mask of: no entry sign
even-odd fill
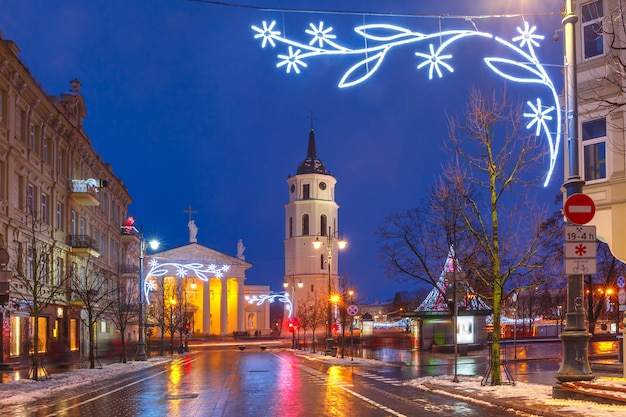
[[[587,194],[577,193],[568,197],[564,206],[564,211],[566,216],[569,221],[575,224],[583,225],[591,221],[595,214],[595,205],[592,199]]]

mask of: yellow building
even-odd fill
[[[149,319],[156,328],[162,320],[166,327],[173,322],[177,328],[187,326],[194,336],[207,335],[260,334],[266,335],[270,333],[269,310],[269,303],[258,306],[245,301],[246,296],[270,293],[269,286],[244,286],[245,273],[252,265],[241,258],[227,255],[196,243],[195,235],[189,244],[154,254],[146,259],[145,271],[146,279],[146,297],[150,300]]]

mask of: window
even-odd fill
[[[34,257],[34,253],[33,249],[30,245],[27,249],[26,270],[26,278],[30,281],[32,281],[34,277],[33,275]]]
[[[583,55],[584,59],[587,59],[604,54],[604,49],[602,24],[603,16],[602,0],[598,0],[591,3],[586,4],[581,7],[582,22],[583,50]]]
[[[49,224],[48,207],[48,195],[42,192],[41,197],[41,220],[43,224]]]
[[[76,235],[77,225],[77,215],[76,211],[72,210],[71,213],[71,233],[72,235]]]
[[[64,229],[63,221],[64,213],[64,208],[62,203],[61,202],[57,202],[56,209],[56,225],[58,230],[63,231]]]
[[[35,126],[32,122],[29,127],[29,140],[28,144],[31,151],[35,151],[36,149],[36,128]]]
[[[84,218],[80,218],[80,235],[84,236],[86,233],[85,224],[85,220]]]
[[[27,187],[27,214],[32,215],[34,215],[35,201],[35,189],[33,185],[29,183]]]
[[[5,114],[7,106],[5,101],[7,96],[5,91],[4,91],[0,89],[0,123],[5,124],[7,119]]]
[[[303,187],[303,199],[309,199],[310,197],[310,185],[308,184],[304,184]]]
[[[320,254],[320,269],[324,269],[325,262],[324,255],[322,254]]]
[[[293,219],[291,216],[289,219],[289,237],[292,238],[293,236]]]
[[[6,195],[5,191],[6,189],[5,181],[7,177],[5,173],[6,171],[5,163],[1,161],[0,162],[0,198],[4,199]]]
[[[42,142],[42,158],[43,162],[48,163],[49,163],[51,159],[49,153],[51,149],[51,140],[49,137],[45,137]]]
[[[584,181],[590,181],[606,179],[607,175],[606,158],[606,119],[602,118],[591,121],[582,123],[582,135],[584,174]]]
[[[326,236],[327,234],[327,219],[326,215],[321,215],[320,222],[320,233],[322,236]]]
[[[302,236],[309,235],[309,216],[308,214],[304,214],[302,217]]]
[[[59,149],[57,153],[57,172],[60,173],[64,173],[64,151],[63,149]]]
[[[54,284],[55,286],[59,286],[63,280],[63,258],[59,257],[57,259],[56,267],[55,280]]]

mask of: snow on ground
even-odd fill
[[[94,382],[113,378],[140,370],[144,368],[154,366],[169,361],[169,358],[152,358],[147,361],[143,361],[129,362],[125,364],[118,363],[106,365],[101,368],[91,369],[81,369],[51,374],[49,378],[36,381],[28,379],[23,379],[0,384],[0,405],[21,404],[36,400],[48,396],[52,393],[57,393],[63,390],[74,388]]]

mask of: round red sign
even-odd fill
[[[583,225],[591,221],[595,214],[595,205],[592,199],[587,194],[577,193],[568,197],[564,206],[564,211],[568,220],[574,224]]]

